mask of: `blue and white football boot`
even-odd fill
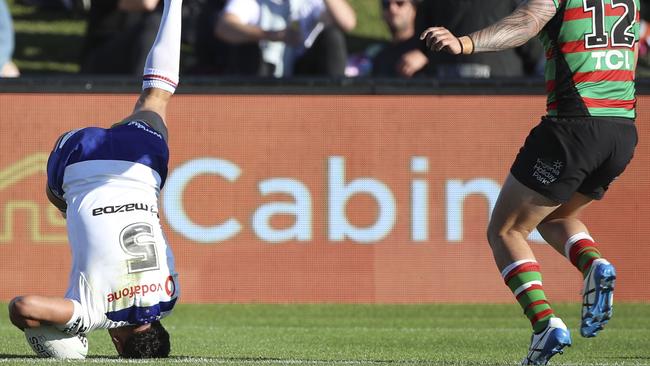
[[[560,318],[554,317],[549,319],[549,323],[545,329],[541,332],[536,334],[534,333],[531,338],[531,343],[527,357],[522,361],[521,365],[546,365],[551,357],[558,353],[562,355],[564,347],[571,346],[572,343],[569,331],[566,326]]]
[[[616,273],[614,266],[604,259],[600,258],[593,261],[587,276],[584,281],[582,308],[582,316],[580,333],[584,337],[595,337],[598,331],[602,330],[612,316],[613,306],[613,293],[615,285]]]

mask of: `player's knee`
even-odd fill
[[[29,328],[35,328],[42,325],[43,315],[44,310],[43,307],[43,303],[39,300],[39,296],[31,296],[19,296],[14,298],[9,305],[10,319],[13,324],[22,330]]]
[[[31,309],[30,301],[29,297],[19,296],[11,300],[8,307],[10,320],[17,328],[24,329],[26,326],[26,319],[28,319]]]
[[[10,302],[8,306],[9,308],[9,314],[12,316],[22,316],[22,315],[25,310],[27,306],[23,297],[22,296],[18,296],[18,297],[13,298]]]
[[[42,311],[42,302],[38,300],[38,297],[27,295],[29,296],[20,296],[16,297],[11,301],[10,306],[10,311],[12,311],[18,316],[28,319],[37,319]]]
[[[497,225],[490,222],[487,232],[487,238],[490,245],[493,249],[502,247],[516,241],[526,240],[526,239],[533,230],[519,226],[505,225]]]

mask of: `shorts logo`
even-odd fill
[[[123,205],[118,205],[95,208],[91,211],[93,216],[99,216],[105,214],[109,214],[125,212],[140,211],[149,211],[154,214],[158,213],[157,207],[152,205],[152,206],[142,203],[130,203]]]
[[[559,176],[564,165],[563,161],[556,160],[552,163],[548,163],[539,158],[538,158],[533,168],[533,177],[539,182],[545,185],[552,183],[557,180]]]
[[[162,139],[162,136],[158,133],[148,127],[148,126],[145,121],[139,120],[132,120],[134,121],[130,121],[127,125],[129,126],[133,126],[137,128],[141,129],[161,139]]]

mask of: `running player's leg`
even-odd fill
[[[581,139],[577,142],[567,141],[565,146],[573,146],[579,143],[583,146],[589,146],[591,150],[580,154],[572,154],[581,157],[586,161],[578,165],[566,164],[573,167],[572,171],[589,171],[581,181],[580,185],[563,205],[545,220],[538,228],[547,241],[553,245],[556,250],[563,254],[582,272],[584,279],[581,324],[581,336],[592,337],[607,324],[612,315],[613,296],[616,274],[614,266],[601,256],[598,246],[590,235],[585,226],[578,218],[579,213],[594,199],[602,199],[612,181],[621,175],[631,160],[638,138],[633,120],[613,119],[586,119],[581,122],[581,128],[589,133],[580,132]]]
[[[497,265],[506,284],[511,290],[530,321],[533,331],[530,348],[524,364],[544,364],[555,354],[562,351],[563,347],[571,344],[570,334],[563,322],[555,316],[553,310],[544,293],[540,268],[526,239],[533,229],[547,216],[560,205],[556,202],[549,199],[518,182],[513,176],[509,175],[502,189],[492,214],[488,228],[488,239]]]
[[[544,219],[537,227],[539,232],[548,243],[561,254],[567,257],[571,262],[582,274],[585,279],[590,271],[591,264],[595,260],[601,258],[600,252],[598,246],[590,235],[586,226],[579,218],[580,213],[592,202],[592,198],[586,196],[577,192],[568,202],[563,204],[556,210]]]
[[[568,202],[564,203],[549,215],[539,224],[537,228],[543,238],[561,254],[565,255],[565,244],[570,237],[581,232],[588,234],[588,230],[585,224],[579,218],[584,209],[590,205],[593,199],[584,195],[579,193],[575,193]]]
[[[597,244],[590,235],[585,225],[578,218],[579,214],[592,202],[592,198],[576,192],[572,197],[570,201],[564,204],[546,218],[537,226],[540,233],[548,243],[552,245],[558,252],[567,257],[571,262],[582,274],[584,280],[583,289],[583,298],[581,316],[581,335],[585,337],[592,337],[607,324],[612,315],[613,296],[616,274],[615,269],[606,259],[602,258]]]

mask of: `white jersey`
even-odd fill
[[[328,13],[323,0],[229,0],[225,6],[223,12],[237,16],[242,23],[259,27],[266,31],[276,31],[283,30],[297,24],[301,39],[301,45],[289,48],[284,42],[270,41],[261,41],[260,46],[264,61],[275,65],[274,76],[278,77],[291,76],[294,60],[304,53],[306,49],[310,48],[325,26],[325,20],[330,18],[323,16]]]
[[[134,121],[111,129],[89,128],[70,132],[59,140],[48,162],[48,184],[51,190],[67,202],[67,226],[73,261],[66,298],[75,301],[75,313],[69,323],[62,327],[68,333],[85,333],[94,330],[149,323],[158,320],[171,312],[179,293],[177,275],[174,269],[174,258],[162,231],[158,216],[158,196],[166,174],[168,154],[167,145],[160,135],[141,121]]]

